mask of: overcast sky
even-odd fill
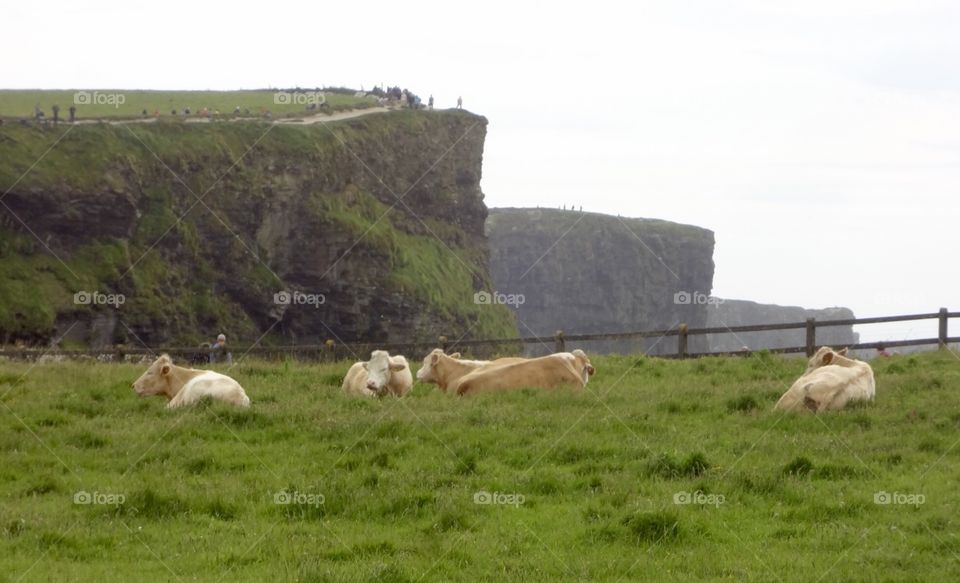
[[[4,49],[0,64],[0,86],[7,88],[107,88],[224,89],[284,86],[401,84],[450,107],[461,94],[466,108],[489,118],[483,184],[489,206],[583,205],[584,210],[672,220],[707,227],[716,233],[714,295],[810,307],[846,305],[861,316],[960,309],[960,272],[955,265],[960,192],[960,2],[923,0],[688,1],[624,2],[305,2],[205,4],[197,2],[51,2],[4,5]],[[936,335],[932,324],[861,328],[866,337]]]

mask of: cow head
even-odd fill
[[[168,354],[163,354],[153,362],[150,366],[133,384],[133,390],[141,397],[163,393],[166,391],[169,385],[169,376],[171,372],[172,361]]]
[[[438,378],[436,372],[436,366],[442,356],[446,356],[441,348],[436,348],[429,353],[424,359],[422,365],[418,371],[416,376],[418,381],[429,383],[438,383]],[[460,353],[453,353],[448,357],[456,359],[460,358]]]
[[[576,360],[577,364],[577,369],[581,374],[585,386],[590,378],[595,372],[595,368],[591,364],[589,359],[583,350],[579,349],[574,349],[572,353]]]
[[[827,346],[823,346],[812,356],[808,362],[808,367],[805,374],[809,373],[814,370],[821,367],[830,365],[834,363],[837,356],[841,356],[845,357],[847,354],[847,347],[837,351]]]
[[[403,364],[396,364],[391,362],[389,353],[385,351],[377,350],[372,352],[370,360],[362,363],[363,368],[367,371],[368,376],[367,385],[367,389],[379,394],[383,392],[390,380],[392,372],[401,371],[407,367]]]

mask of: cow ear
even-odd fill
[[[161,368],[160,372],[162,376],[168,376],[170,373],[170,369],[171,371],[170,365],[164,364]]]
[[[369,369],[368,364],[368,362],[362,362],[361,364],[363,369],[366,370],[368,370]]]
[[[456,352],[449,355],[451,358],[460,359],[461,357],[461,353],[457,352]]]
[[[834,353],[830,352],[826,352],[823,356],[821,361],[822,365],[827,365],[831,363],[833,359]]]
[[[407,365],[400,363],[391,363],[389,367],[391,371],[400,371],[405,369]]]
[[[847,355],[848,349],[849,348],[845,347],[844,348],[838,351],[837,352],[838,355],[845,356]]]
[[[431,364],[436,364],[439,360],[439,355],[436,353],[435,353],[431,355]]]

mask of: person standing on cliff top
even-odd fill
[[[462,109],[462,96],[458,96],[457,103],[457,109]]]
[[[217,336],[216,342],[211,345],[210,350],[210,362],[214,363],[219,361],[223,361],[227,363],[232,363],[232,355],[228,350],[226,344],[226,336],[222,333]]]
[[[431,93],[430,97],[429,95],[428,104],[428,109],[432,110],[434,105],[434,98]]]

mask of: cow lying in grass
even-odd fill
[[[412,375],[409,366],[405,357],[401,355],[391,356],[386,351],[376,350],[371,353],[371,360],[358,362],[351,366],[344,379],[341,390],[349,394],[371,397],[381,397],[389,393],[399,396],[404,396],[410,391],[413,383]]]
[[[514,357],[498,359],[494,361],[476,360],[467,360],[459,358],[461,353],[445,354],[441,348],[436,348],[425,357],[422,365],[417,374],[417,380],[422,382],[436,384],[441,391],[446,392],[452,387],[464,376],[486,366],[497,365],[524,361],[528,359]]]
[[[250,400],[238,382],[228,376],[212,371],[186,368],[174,365],[169,355],[163,354],[153,362],[147,370],[133,384],[134,391],[141,397],[152,395],[164,395],[168,400],[167,408],[175,408],[191,405],[207,397],[233,404],[240,407],[249,407]]]
[[[493,390],[507,390],[521,388],[535,388],[550,389],[565,385],[580,389],[585,387],[590,377],[595,371],[586,354],[580,349],[571,352],[557,353],[542,357],[501,364],[497,361],[463,376],[455,385],[454,389],[458,395],[464,395]]]
[[[846,349],[835,351],[829,347],[821,347],[810,360],[806,371],[779,400],[775,406],[777,410],[798,411],[807,410],[815,412],[843,409],[849,402],[857,401],[873,400],[875,395],[875,382],[872,369],[869,364],[855,359],[848,358]]]

